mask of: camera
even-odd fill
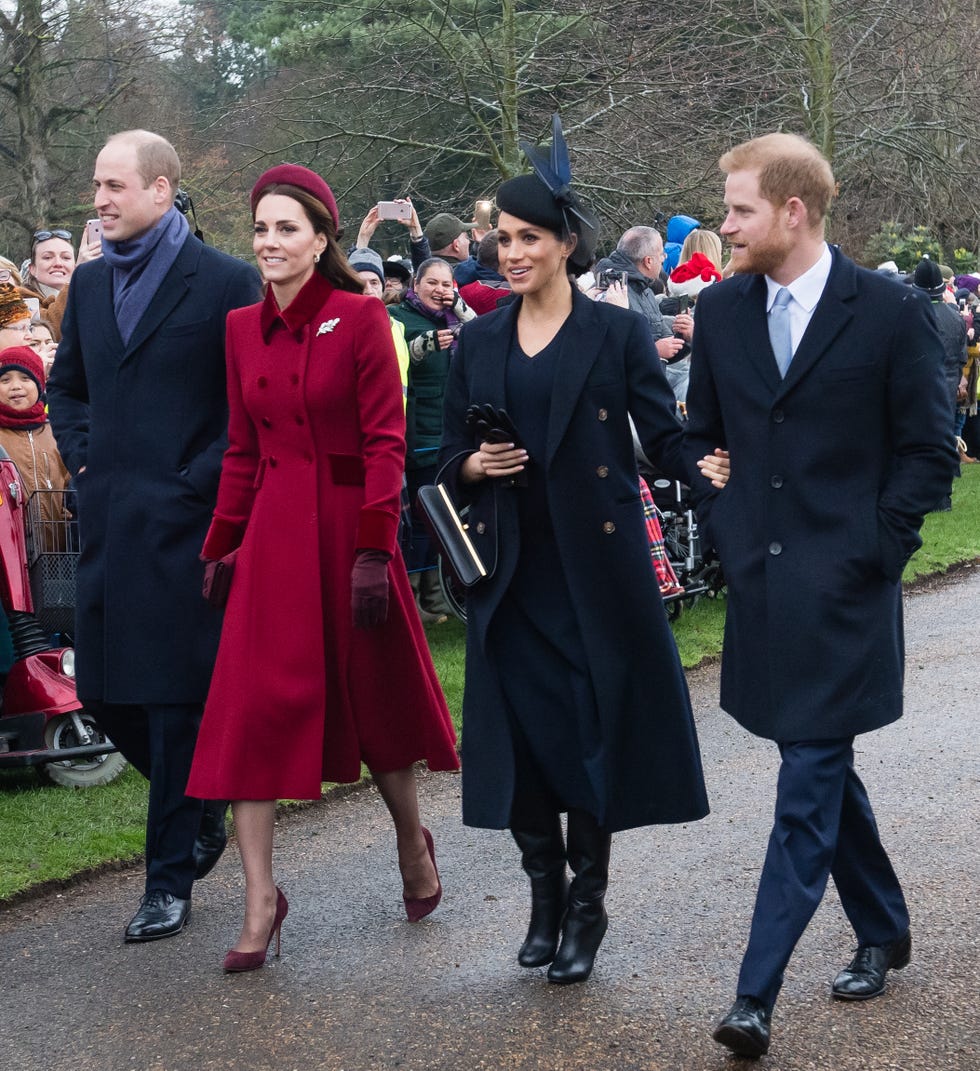
[[[608,269],[599,272],[596,285],[598,290],[607,290],[609,286],[615,283],[621,283],[626,286],[628,279],[628,272]]]

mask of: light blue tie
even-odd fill
[[[782,378],[785,376],[793,357],[793,353],[789,306],[793,296],[787,288],[783,287],[778,290],[768,316],[768,327],[771,344]]]

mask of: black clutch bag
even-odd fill
[[[470,587],[489,575],[482,557],[470,538],[466,525],[455,506],[445,484],[440,483],[421,487],[417,499],[430,534],[437,545],[439,552],[449,564],[463,586]]]

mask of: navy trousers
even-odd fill
[[[909,929],[909,917],[902,890],[881,841],[867,793],[853,766],[853,737],[843,739],[778,744],[782,760],[778,778],[775,818],[759,885],[749,939],[738,981],[737,995],[755,997],[771,1010],[776,1000],[790,956],[823,897],[828,877],[832,876],[846,914],[861,945],[879,945],[900,938]]]
[[[186,796],[185,792],[203,710],[203,704],[161,705],[85,704],[124,756],[150,782],[146,830],[146,891],[163,890],[183,899],[190,898],[195,871],[193,852],[204,806],[203,801]]]

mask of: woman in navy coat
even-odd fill
[[[573,193],[557,200],[539,177],[524,176],[505,182],[498,192],[500,265],[519,300],[464,327],[447,388],[441,472],[458,503],[470,503],[470,532],[493,573],[468,593],[467,668],[464,700],[463,809],[467,825],[511,829],[532,883],[532,924],[517,959],[526,968],[550,963],[549,980],[562,984],[587,979],[607,925],[604,903],[611,832],[647,824],[692,821],[708,813],[699,753],[686,684],[649,556],[627,413],[633,416],[645,451],[669,474],[687,479],[672,397],[643,318],[626,310],[592,302],[580,294],[569,277],[586,269],[594,245],[595,225]],[[518,428],[521,443],[490,443],[466,424],[469,405],[504,407]],[[567,844],[559,820],[568,811]],[[566,862],[575,875],[568,888]]]

